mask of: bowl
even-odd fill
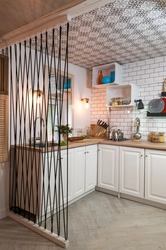
[[[111,82],[111,78],[108,76],[104,76],[102,79],[102,84],[106,84]]]

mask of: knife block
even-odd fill
[[[101,138],[106,138],[107,131],[108,130],[104,128],[99,125],[95,124],[91,124],[91,135],[92,137]]]

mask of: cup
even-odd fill
[[[110,74],[111,82],[112,84],[115,80],[115,71],[111,71]]]

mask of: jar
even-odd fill
[[[156,134],[156,132],[149,132],[148,139],[151,143],[153,138]]]
[[[150,132],[149,135],[148,139],[150,140],[148,141],[159,143],[164,143],[165,141],[164,132],[157,132],[159,133],[155,132]]]
[[[112,106],[117,106],[118,104],[118,98],[113,98],[111,99],[112,103]]]
[[[159,140],[160,143],[164,143],[165,141],[164,132],[158,132]]]
[[[152,142],[159,143],[160,141],[159,142],[159,138],[158,134],[156,134],[152,136]]]
[[[123,97],[118,97],[117,99],[118,105],[123,105]]]

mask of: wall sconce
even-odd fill
[[[32,97],[34,97],[34,102],[35,100],[37,104],[38,103],[39,104],[41,100],[42,94],[43,96],[43,91],[41,90],[34,90],[30,89],[30,93],[32,94]]]
[[[39,99],[43,94],[43,91],[41,90],[35,90],[34,89],[33,94],[36,94]]]
[[[86,109],[90,108],[89,107],[89,98],[81,98],[81,101],[86,103],[85,106]]]

